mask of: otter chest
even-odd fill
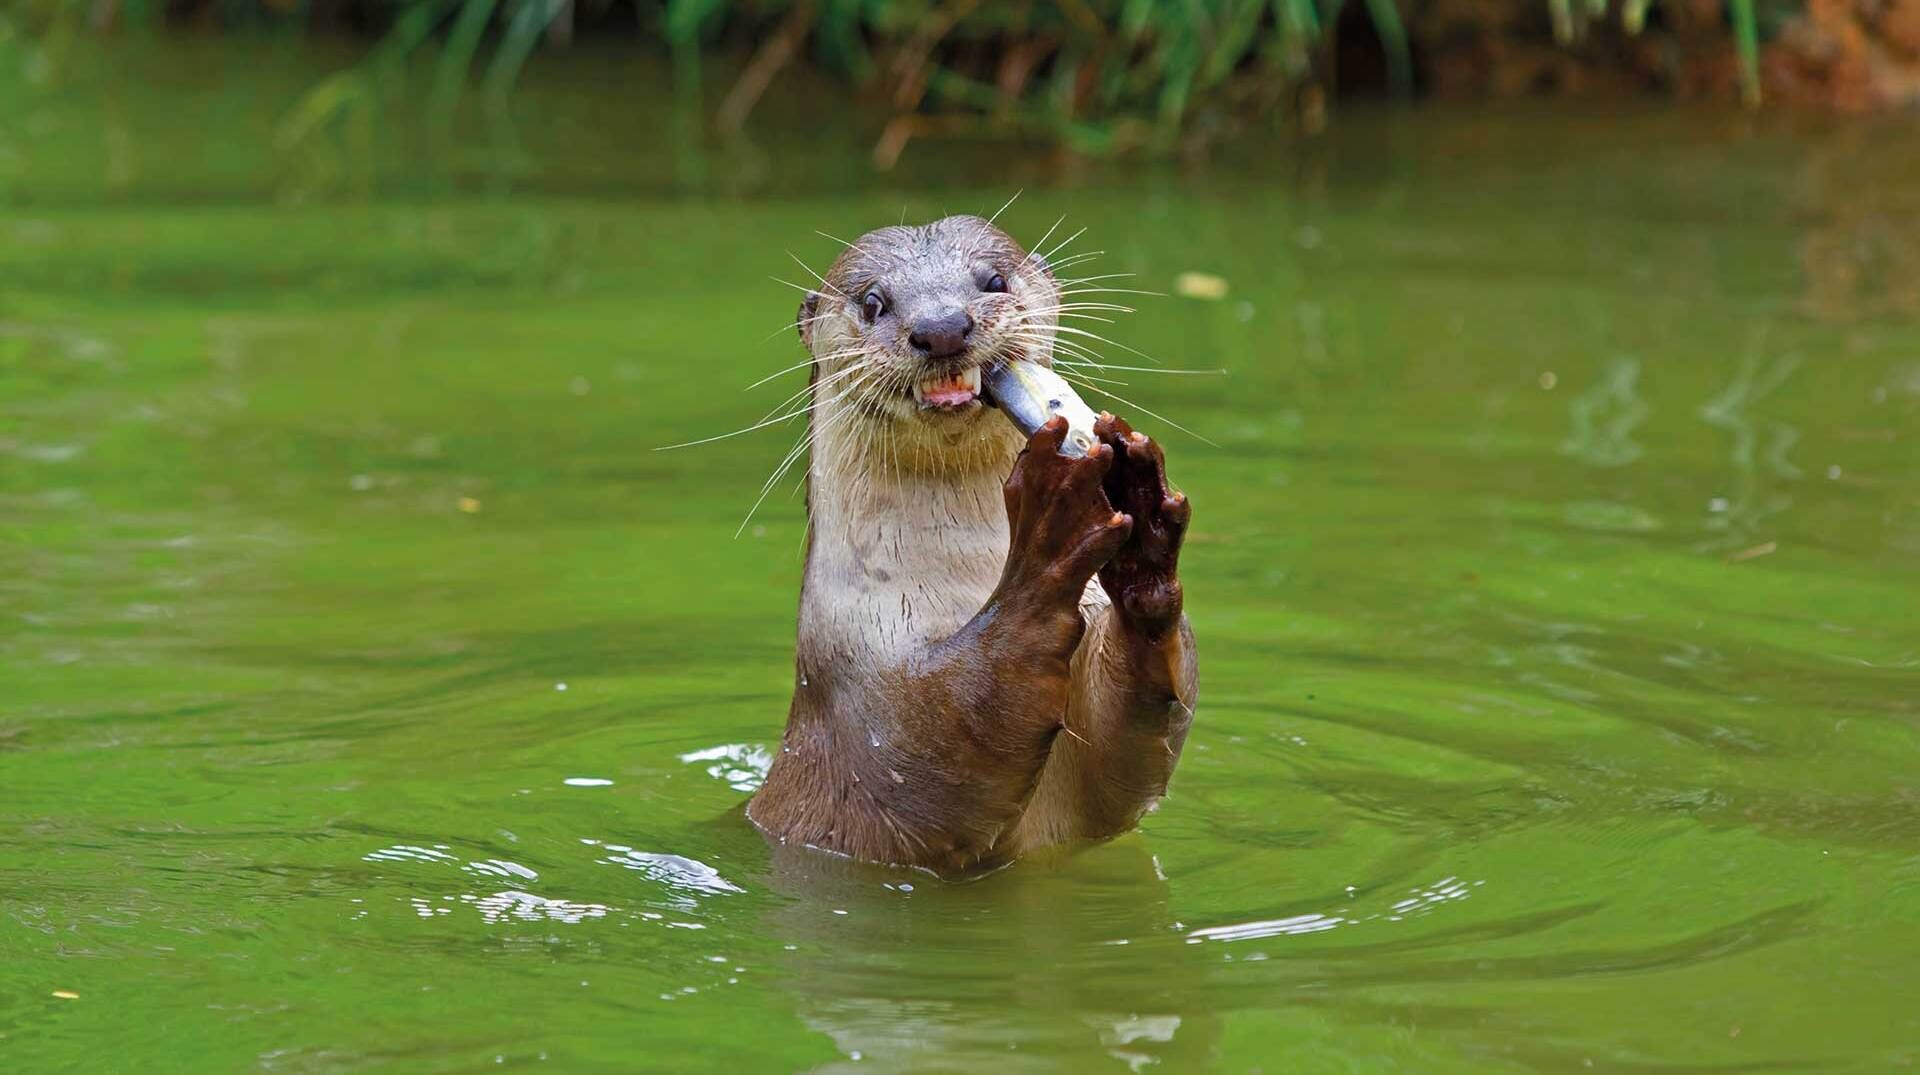
[[[874,490],[867,504],[821,503],[814,505],[811,542],[801,611],[802,637],[813,640],[833,658],[889,662],[958,630],[979,610],[998,582],[1009,544],[1006,523],[997,484],[980,490],[934,486],[910,491]]]

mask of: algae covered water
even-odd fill
[[[8,126],[0,252],[0,1065],[11,1071],[925,1070],[1890,1071],[1920,1058],[1920,193],[1920,140],[1910,131],[1739,130],[1716,116],[1347,118],[1319,143],[1238,149],[1209,170],[997,177],[989,148],[930,180],[793,168],[813,180],[694,198],[623,178],[652,166],[556,120],[548,168],[509,187],[284,200],[265,166],[164,110],[269,124],[278,73],[248,84],[25,97]],[[1131,836],[959,885],[771,853],[739,814],[777,740],[787,701],[804,511],[785,484],[734,534],[798,429],[780,428],[675,453],[652,449],[752,424],[803,379],[742,388],[798,360],[786,250],[823,264],[837,235],[949,211],[991,211],[1025,185],[1001,222],[1030,242],[1064,214],[1102,272],[1133,273],[1140,311],[1101,331],[1171,367],[1227,370],[1225,377],[1116,372],[1109,406],[1160,436],[1197,513],[1183,569],[1201,655],[1201,707],[1171,798]]]

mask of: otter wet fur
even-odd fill
[[[1161,446],[1111,414],[1099,416],[1096,447],[1079,459],[1060,454],[1066,424],[1058,417],[1027,438],[979,397],[982,366],[1019,358],[1051,365],[1060,316],[1075,309],[1047,264],[983,218],[955,215],[924,226],[883,227],[850,244],[802,304],[796,324],[810,355],[807,556],[799,610],[795,686],[781,748],[747,813],[775,841],[954,875],[999,865],[1032,848],[1123,833],[1164,796],[1190,727],[1196,695],[1196,653],[1176,568],[1191,506],[1168,486]]]

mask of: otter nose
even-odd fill
[[[974,324],[970,314],[963,309],[922,319],[915,323],[908,342],[916,349],[933,358],[946,358],[964,351]]]

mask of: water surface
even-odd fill
[[[963,164],[917,177],[775,184],[706,199],[672,197],[643,145],[612,161],[586,119],[541,128],[548,178],[292,201],[255,142],[229,147],[170,109],[264,132],[300,79],[263,70],[255,83],[26,93],[8,124],[0,267],[0,1061],[10,1071],[722,1070],[1887,1071],[1920,1062],[1920,224],[1920,141],[1907,131],[1751,129],[1720,117],[1350,116],[1323,142],[1236,147],[1211,170],[1097,169],[996,179],[991,149],[947,147]],[[1200,714],[1171,798],[1134,835],[962,884],[772,856],[739,815],[779,734],[788,688],[804,513],[784,486],[733,536],[795,429],[662,454],[655,447],[750,424],[801,382],[742,388],[797,359],[786,250],[822,264],[838,235],[951,210],[991,210],[1026,185],[1002,222],[1032,241],[1064,213],[1099,268],[1165,293],[1190,270],[1227,280],[1224,300],[1148,296],[1111,334],[1170,366],[1227,369],[1225,378],[1122,374],[1115,409],[1164,436],[1197,518],[1184,569],[1202,660]]]

